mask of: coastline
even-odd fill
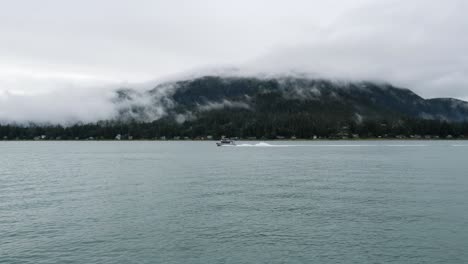
[[[468,138],[451,138],[453,139],[441,138],[422,139],[404,138],[400,139],[394,138],[365,138],[353,139],[348,139],[255,139],[238,139],[234,141],[239,142],[290,142],[301,141],[314,142],[337,141],[468,141]],[[170,139],[166,140],[156,139],[123,139],[119,140],[111,139],[42,139],[38,140],[32,139],[0,139],[0,142],[70,142],[74,141],[79,142],[217,142],[220,140],[212,140],[190,139],[176,139],[178,140]]]

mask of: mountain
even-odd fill
[[[424,99],[410,90],[400,88],[387,84],[380,84],[369,82],[343,82],[318,79],[294,78],[262,79],[252,78],[207,76],[196,79],[163,84],[143,93],[128,89],[118,91],[115,102],[119,107],[121,119],[132,119],[140,121],[151,121],[164,117],[172,117],[181,122],[203,118],[216,112],[228,112],[232,115],[242,112],[247,117],[246,122],[259,118],[272,118],[277,119],[302,117],[313,119],[331,119],[339,121],[356,121],[384,119],[393,120],[407,118],[453,122],[468,122],[468,103],[460,100],[446,98]]]
[[[219,138],[224,135],[232,137],[265,139],[284,138],[357,138],[468,138],[468,102],[446,98],[424,99],[411,91],[390,85],[370,82],[345,82],[316,79],[286,77],[280,78],[255,78],[207,76],[188,80],[164,83],[145,91],[133,89],[120,89],[116,91],[112,101],[117,110],[117,118],[92,124],[76,124],[71,126],[41,125],[0,125],[0,139],[138,139]]]

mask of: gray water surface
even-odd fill
[[[248,142],[238,147],[215,147],[213,142],[0,142],[0,263],[468,263],[468,141],[335,141],[305,142],[295,141],[262,143]]]

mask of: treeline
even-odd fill
[[[158,92],[162,87],[158,87],[144,94],[155,106],[164,107],[166,117],[152,122],[143,122],[151,119],[154,109],[145,105],[140,105],[137,100],[133,100],[132,90],[120,90],[116,101],[119,111],[117,120],[105,121],[89,124],[76,124],[68,126],[36,124],[20,125],[0,125],[0,140],[22,140],[41,139],[45,140],[126,139],[197,139],[208,138],[217,139],[224,136],[246,139],[278,139],[295,138],[300,139],[323,138],[339,139],[348,138],[468,138],[468,103],[452,99],[436,99],[426,100],[406,89],[399,89],[392,86],[365,82],[357,83],[341,83],[322,80],[314,80],[290,78],[276,80],[272,79],[203,77],[195,80],[177,82],[175,90],[162,100]],[[439,119],[422,119],[422,117]]]
[[[210,138],[217,139],[222,136],[235,137],[243,139],[270,139],[295,138],[300,139],[323,138],[340,139],[347,138],[468,138],[468,123],[451,123],[442,121],[413,119],[352,121],[343,121],[339,122],[317,117],[313,118],[303,114],[292,115],[287,117],[267,114],[251,116],[252,111],[237,111],[227,114],[222,111],[215,111],[210,114],[202,116],[194,120],[178,123],[172,118],[167,117],[150,123],[132,122],[106,121],[90,124],[77,124],[69,126],[53,125],[0,125],[0,140],[30,140],[34,139],[53,140],[83,140],[87,139],[106,140],[116,139],[119,134],[121,139],[203,139]]]

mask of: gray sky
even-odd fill
[[[9,111],[5,106],[12,97],[37,96],[47,99],[47,94],[63,94],[82,89],[84,93],[103,87],[110,87],[127,82],[143,82],[200,68],[235,67],[254,73],[259,72],[284,73],[292,70],[333,78],[381,80],[410,88],[425,97],[453,97],[468,99],[468,54],[465,50],[468,45],[468,0],[282,0],[196,0],[135,0],[131,1],[105,0],[82,0],[78,1],[58,0],[0,0],[0,101],[0,115]]]

